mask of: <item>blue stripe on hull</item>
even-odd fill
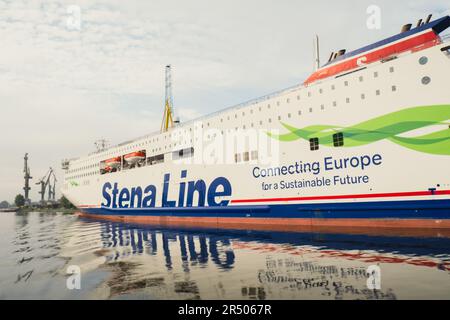
[[[225,217],[236,218],[241,217],[246,218],[250,217],[257,218],[363,218],[371,218],[424,219],[450,219],[450,199],[442,200],[420,200],[398,201],[359,202],[349,203],[328,203],[306,204],[281,204],[238,206],[214,207],[166,208],[135,208],[131,209],[127,208],[82,208],[81,210],[87,213],[102,215],[141,216],[162,216],[185,217]]]

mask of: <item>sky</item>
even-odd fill
[[[23,186],[23,155],[28,152],[32,178],[31,200],[39,200],[37,183],[50,167],[54,168],[58,178],[62,181],[61,160],[87,154],[95,150],[94,141],[105,138],[113,145],[158,130],[160,126],[164,104],[164,66],[171,63],[175,112],[183,122],[302,82],[313,70],[313,36],[319,34],[321,59],[324,63],[331,52],[343,48],[351,50],[398,33],[402,25],[415,22],[431,13],[437,18],[450,13],[448,0],[374,1],[359,0],[325,1],[276,0],[178,1],[163,0],[51,1],[0,0],[0,148],[0,200],[12,202]],[[374,15],[373,6],[379,9],[379,25],[366,23]]]

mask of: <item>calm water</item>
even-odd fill
[[[81,219],[73,215],[41,213],[2,213],[0,217],[0,299],[56,299],[276,299],[375,299],[450,298],[450,239],[443,237],[390,237],[338,234],[294,233],[153,227]],[[371,265],[379,265],[381,272],[381,290],[368,290],[366,270]],[[69,290],[66,285],[69,266],[78,266],[81,271],[81,289]]]

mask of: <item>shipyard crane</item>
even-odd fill
[[[165,104],[163,118],[161,126],[161,132],[163,133],[168,131],[169,129],[174,127],[175,123],[179,123],[179,120],[174,120],[173,98],[172,93],[171,67],[170,65],[167,65],[165,69]]]
[[[46,201],[44,199],[47,187],[48,186],[50,185],[50,180],[51,177],[53,172],[53,169],[50,167],[46,174],[37,182],[36,183],[36,184],[40,184],[41,188],[41,189],[39,192],[40,196],[41,194],[41,198],[40,202],[43,203]],[[49,199],[51,193],[49,192]],[[49,190],[50,189],[52,187],[50,186]]]
[[[53,179],[53,186],[50,182],[49,185],[49,200],[53,201],[54,203],[56,196],[56,185],[57,179],[55,174],[53,170],[51,171],[51,175]]]
[[[25,153],[24,160],[24,179],[25,181],[23,189],[24,191],[24,195],[25,203],[28,204],[30,203],[29,194],[29,190],[30,192],[31,188],[29,185],[29,182],[32,178],[30,174],[30,170],[28,166],[28,153]]]

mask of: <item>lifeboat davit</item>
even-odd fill
[[[146,157],[145,153],[141,151],[137,151],[139,152],[133,152],[128,154],[124,156],[125,161],[131,165],[138,163],[140,161],[144,160]]]
[[[116,168],[120,167],[121,163],[121,158],[119,157],[115,157],[110,159],[105,160],[105,164],[110,167],[115,169]]]

